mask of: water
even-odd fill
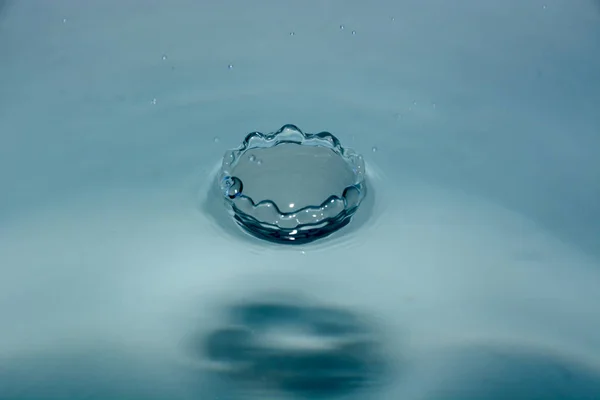
[[[259,132],[249,133],[240,146],[225,153],[217,179],[223,196],[234,218],[243,229],[260,238],[280,243],[296,244],[312,242],[330,235],[348,224],[366,195],[364,158],[351,149],[343,147],[335,136],[328,132],[321,132],[317,134],[306,134],[293,125],[287,124],[277,131],[266,135]]]
[[[600,393],[599,284],[599,151],[598,11],[596,3],[551,1],[464,2],[420,1],[382,2],[366,10],[364,4],[344,1],[258,4],[178,1],[174,3],[92,2],[83,7],[70,0],[0,3],[0,185],[0,399],[103,399],[110,398],[229,399],[260,398],[265,386],[215,370],[205,348],[189,347],[239,323],[238,308],[291,298],[312,318],[339,322],[328,311],[341,311],[366,328],[385,356],[382,369],[358,374],[360,386],[348,393],[328,393],[324,398],[367,399],[596,399]],[[283,246],[244,235],[207,200],[224,151],[239,145],[241,133],[256,131],[268,132],[291,121],[307,132],[329,131],[365,157],[369,193],[349,225],[325,239],[298,246]],[[307,335],[298,321],[285,330],[284,318],[271,319],[277,351],[323,351],[339,343],[319,330]],[[296,376],[316,383],[312,370],[283,363],[280,376],[258,362],[250,372],[265,375],[265,382],[280,382],[273,399],[311,398],[296,387],[280,386]],[[321,371],[330,388],[337,382],[329,374],[349,371],[332,366]],[[341,338],[353,331],[349,325],[337,328]],[[358,366],[368,357],[353,355]],[[262,349],[250,361],[264,359]],[[254,322],[271,314],[259,312]]]
[[[233,310],[229,319],[230,326],[216,330],[204,338],[200,337],[190,342],[191,353],[207,360],[207,371],[212,371],[217,376],[224,375],[235,384],[242,385],[249,391],[256,391],[267,397],[285,393],[307,397],[334,397],[374,387],[385,373],[386,358],[379,346],[379,340],[372,326],[346,310],[311,304],[297,299],[279,298],[261,299],[232,306]]]

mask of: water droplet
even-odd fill
[[[415,101],[414,100],[412,104],[415,106],[417,105],[417,102]]]
[[[392,22],[395,21],[395,17],[392,17],[390,18]]]
[[[231,199],[238,197],[242,193],[243,187],[243,183],[239,178],[235,177],[228,177],[230,176],[224,178],[221,187],[223,191],[224,195]]]
[[[67,18],[63,18],[62,22],[64,23],[62,24],[66,24],[68,22]]]
[[[433,109],[436,109],[437,106],[435,102],[433,103],[432,104]]]
[[[218,143],[220,141],[219,137],[214,137],[213,141],[215,142],[213,143]]]
[[[151,101],[152,106],[153,105],[156,105],[157,103],[157,99],[155,98],[154,97]]]
[[[352,32],[352,35],[356,35],[356,31],[354,29]]]
[[[378,149],[375,145],[373,148],[372,146],[372,152],[374,152],[374,153],[378,151]]]
[[[543,8],[544,10],[547,9],[547,5],[543,5]]]
[[[359,189],[353,186],[346,188],[343,193],[343,197],[345,201],[346,208],[348,209],[357,208],[360,203],[360,198],[361,198]]]
[[[233,64],[229,64],[228,67],[228,69],[233,69]]]
[[[162,55],[162,60],[164,61],[168,59],[167,55],[165,54]]]
[[[293,36],[295,35],[295,32],[289,32],[291,33],[288,35]]]
[[[344,25],[340,25],[339,28],[340,30],[344,30],[345,26],[344,28]]]
[[[366,193],[363,189],[365,171],[363,158],[350,149],[342,147],[338,139],[329,133],[323,132],[313,135],[307,135],[294,126],[286,125],[276,132],[266,135],[256,132],[246,136],[242,145],[225,153],[220,174],[222,178],[221,191],[226,196],[226,204],[238,223],[248,232],[257,237],[278,243],[302,244],[325,237],[348,224]],[[242,189],[232,190],[239,183],[243,182],[243,196],[238,196]],[[349,192],[349,202],[341,193]],[[264,162],[269,168],[256,168]],[[346,208],[346,204],[351,204],[351,209]]]

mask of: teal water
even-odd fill
[[[251,377],[221,373],[187,345],[190,337],[205,337],[231,324],[227,314],[233,305],[270,297],[272,293],[301,297],[303,302],[347,311],[377,332],[373,340],[384,348],[386,369],[371,374],[349,371],[369,381],[354,392],[321,391],[325,398],[412,399],[600,399],[600,252],[600,160],[600,41],[600,12],[596,2],[552,0],[450,3],[442,0],[281,2],[115,1],[4,1],[0,6],[0,399],[103,399],[107,398],[234,399],[264,398],[264,382],[283,382],[302,375],[306,386],[342,371],[336,363],[280,363],[281,369],[257,367]],[[352,223],[325,241],[291,248],[257,241],[240,232],[205,202],[211,199],[211,179],[225,150],[237,146],[249,131],[272,131],[289,122],[309,132],[328,131],[364,155],[373,195]],[[324,347],[321,335],[312,342],[277,334],[267,345]],[[308,396],[295,389],[270,391],[269,398],[294,399]],[[255,366],[271,365],[255,361],[266,354],[255,350],[248,360]],[[362,352],[335,352],[362,361]],[[278,349],[272,359],[290,355]]]

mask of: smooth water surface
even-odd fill
[[[600,9],[595,1],[539,0],[502,2],[421,0],[363,2],[353,1],[137,1],[0,1],[0,399],[258,399],[333,398],[358,399],[600,399],[600,160]],[[221,157],[250,131],[268,132],[290,122],[309,132],[329,131],[365,157],[370,193],[350,224],[321,242],[289,247],[257,240],[220,219],[209,199]],[[281,298],[293,299],[303,318],[281,312]],[[244,336],[249,320],[269,326],[257,336]],[[269,303],[243,319],[234,310]]]

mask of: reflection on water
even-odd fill
[[[214,373],[227,375],[235,383],[243,386],[266,391],[280,391],[311,397],[328,397],[352,392],[367,387],[373,387],[383,372],[384,359],[379,349],[378,340],[373,329],[349,310],[310,305],[298,302],[259,300],[234,306],[231,310],[231,317],[226,326],[217,329],[192,344],[192,350],[210,361]]]

